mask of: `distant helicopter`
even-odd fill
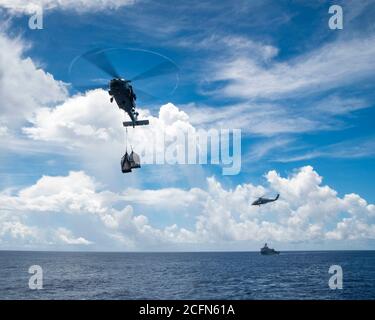
[[[279,197],[279,194],[276,194],[278,195],[274,198],[276,199],[271,199],[260,197],[251,204],[253,205],[258,205],[258,206],[271,202],[277,201]]]
[[[176,72],[178,69],[176,65],[169,61],[163,62],[140,74],[134,77],[130,80],[126,80],[125,78],[121,77],[111,62],[106,53],[109,49],[95,49],[89,51],[81,56],[81,57],[107,74],[113,78],[105,85],[100,85],[78,86],[79,89],[87,89],[85,90],[100,88],[105,89],[109,89],[108,92],[111,97],[110,100],[111,102],[115,101],[120,109],[124,110],[130,117],[131,121],[122,122],[125,127],[131,126],[133,127],[149,124],[149,120],[138,120],[139,113],[135,111],[136,107],[135,100],[136,102],[137,97],[131,84],[132,81],[141,80],[166,74]],[[153,96],[141,90],[136,90],[144,96],[153,97]]]

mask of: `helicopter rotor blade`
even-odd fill
[[[80,91],[85,91],[85,92],[90,90],[101,89],[105,90],[109,89],[109,86],[107,85],[103,85],[93,84],[91,85],[77,85],[73,87]]]
[[[108,57],[105,49],[94,49],[84,54],[82,57],[93,65],[95,66],[107,74],[114,78],[120,78],[120,76]]]
[[[149,101],[150,100],[159,100],[159,98],[143,90],[137,89],[136,87],[135,92],[137,96],[141,100]]]
[[[165,61],[153,67],[146,71],[139,74],[131,79],[132,83],[134,81],[142,80],[150,78],[164,75],[179,71],[178,70],[178,67],[173,63],[169,61]]]

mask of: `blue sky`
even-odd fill
[[[101,5],[82,0],[78,6],[63,0],[57,7],[54,0],[40,2],[54,7],[44,12],[44,30],[28,29],[29,14],[22,6],[22,0],[16,8],[8,1],[0,1],[5,61],[9,58],[30,81],[25,90],[21,82],[2,86],[3,116],[0,123],[9,136],[3,139],[0,161],[2,198],[11,205],[4,213],[1,248],[109,249],[113,247],[120,250],[155,250],[154,243],[161,249],[255,249],[264,239],[274,242],[285,248],[371,248],[375,237],[373,184],[374,178],[374,103],[375,3],[371,1],[244,1],[182,1],[171,6],[169,1],[117,1],[103,1]],[[91,138],[76,132],[84,125],[96,130],[119,130],[122,114],[95,104],[104,100],[105,92],[87,93],[78,101],[76,90],[66,84],[72,82],[69,66],[75,57],[95,47],[135,48],[154,52],[172,59],[179,68],[179,87],[170,97],[162,91],[173,87],[175,78],[168,76],[142,84],[161,99],[137,103],[140,109],[169,128],[182,121],[195,128],[237,128],[242,130],[242,171],[236,176],[223,176],[219,166],[146,166],[129,176],[121,176],[118,163],[123,149],[120,141],[96,142],[96,134]],[[131,76],[158,62],[158,57],[152,54],[124,51],[124,61],[117,61],[117,67]],[[75,179],[81,182],[93,197],[80,209],[69,207],[73,200],[65,198],[84,190],[48,193],[42,183],[56,185],[69,183]],[[244,205],[255,197],[278,192],[282,188],[280,203],[254,211]],[[342,5],[344,12],[344,30],[328,29],[328,7],[333,4]],[[83,81],[92,76],[87,70],[75,68],[76,77]],[[91,210],[97,215],[94,219],[103,222],[84,228]],[[121,227],[122,214],[134,224],[131,230]],[[173,123],[163,122],[159,113],[161,106],[170,119]],[[12,74],[7,63],[1,63],[3,75]],[[14,108],[19,101],[26,103],[31,100],[32,106]],[[90,208],[91,201],[100,203],[98,212]],[[320,216],[314,216],[320,204],[325,208]],[[55,196],[65,204],[54,207]],[[221,229],[232,223],[234,228],[227,232]],[[88,115],[83,111],[82,102],[92,112]],[[9,219],[12,209],[20,213]],[[224,205],[239,205],[238,211]],[[229,204],[228,193],[236,202]],[[297,236],[304,233],[311,233],[311,237]],[[298,235],[282,237],[284,232]],[[40,212],[49,212],[42,220]],[[216,217],[212,217],[214,210],[220,211]]]

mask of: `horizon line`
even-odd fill
[[[142,250],[134,251],[103,251],[97,250],[99,251],[93,250],[92,251],[86,250],[44,250],[40,249],[36,250],[26,250],[4,249],[0,249],[0,253],[3,252],[28,252],[63,253],[260,253],[260,251],[246,250],[237,250],[239,251],[233,250],[230,251],[226,250],[212,250],[190,251],[166,251],[168,250],[160,251],[140,251]],[[312,250],[306,249],[308,250],[279,250],[280,253],[307,252],[350,252],[375,251],[375,249],[332,249]]]

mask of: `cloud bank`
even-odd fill
[[[52,105],[64,100],[67,98],[67,91],[66,86],[63,82],[55,80],[52,75],[44,71],[34,62],[28,57],[24,56],[28,46],[21,38],[10,38],[0,31],[0,46],[2,49],[0,53],[0,91],[1,103],[0,107],[1,111],[0,120],[0,132],[4,133],[5,127],[12,129],[16,129],[22,125],[28,117],[31,117],[32,113],[38,108]]]
[[[44,176],[31,186],[15,191],[3,190],[0,194],[0,202],[7,205],[1,207],[0,247],[6,247],[20,245],[58,246],[62,243],[69,246],[88,247],[92,249],[151,250],[185,249],[195,245],[201,249],[208,248],[219,250],[228,247],[233,250],[239,247],[258,245],[265,241],[283,243],[322,243],[326,241],[375,240],[375,206],[354,193],[339,197],[335,190],[322,183],[322,178],[310,165],[299,169],[287,177],[283,177],[273,170],[265,174],[267,182],[266,186],[247,183],[241,184],[232,189],[227,189],[214,177],[208,178],[206,189],[194,188],[186,190],[177,188],[146,190],[129,188],[120,193],[107,190],[93,178],[81,171],[71,172],[66,176]],[[186,214],[192,227],[182,227],[175,224],[155,227],[151,222],[153,213],[172,210],[176,216]],[[249,206],[252,200],[265,194],[272,194],[277,192],[281,194],[280,201],[260,207]],[[139,203],[143,206],[138,213],[135,208]],[[146,213],[148,207],[152,207],[152,213]],[[59,225],[59,221],[64,221],[64,226]],[[42,220],[51,222],[43,225]]]

